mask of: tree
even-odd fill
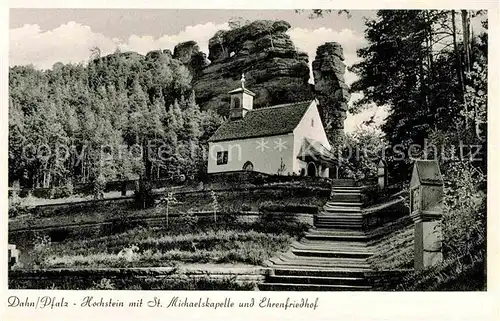
[[[353,112],[367,104],[374,103],[379,106],[388,105],[390,112],[382,129],[390,146],[399,145],[406,156],[410,145],[415,144],[422,146],[432,130],[448,129],[452,123],[458,128],[464,120],[467,128],[468,117],[463,115],[461,102],[464,98],[462,90],[460,73],[456,68],[458,62],[456,49],[464,45],[457,42],[455,28],[449,11],[425,10],[382,10],[377,12],[377,18],[366,22],[367,27],[365,34],[369,45],[358,50],[358,54],[363,60],[350,68],[360,77],[352,85],[351,91],[359,91],[363,93],[363,98],[355,103]],[[388,155],[393,172],[399,173],[400,178],[408,178],[410,161],[408,157],[402,162],[395,162],[393,155]],[[467,107],[464,114],[468,114]]]
[[[286,170],[286,166],[283,161],[283,158],[281,158],[280,163],[280,165],[277,172],[277,175],[281,176],[284,175],[284,174]]]
[[[162,198],[158,203],[166,206],[166,226],[168,229],[169,221],[169,208],[171,205],[175,205],[180,203],[176,198],[174,193],[172,192],[168,192],[166,197]]]
[[[250,20],[245,19],[241,17],[233,17],[229,19],[228,24],[230,29],[232,30],[240,28],[246,25],[250,24]]]
[[[220,207],[216,193],[212,190],[210,193],[211,197],[211,205],[214,215],[214,222],[218,221],[217,220],[217,212],[220,208]]]
[[[329,9],[313,9],[311,13],[309,14],[309,18],[312,19],[324,17],[326,15],[331,13],[336,10]],[[349,10],[337,10],[336,9],[338,15],[340,15],[345,14],[349,19],[351,16],[351,15]],[[299,9],[295,10],[296,13],[301,13],[305,10]]]
[[[101,49],[99,47],[95,46],[91,48],[90,51],[91,52],[90,57],[91,60],[99,59],[101,56]]]

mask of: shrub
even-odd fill
[[[305,213],[314,214],[318,213],[318,207],[314,205],[309,205],[290,203],[276,203],[271,201],[262,202],[259,206],[259,211],[264,212],[277,212],[300,213]]]
[[[25,199],[23,199],[16,195],[11,196],[13,197],[9,197],[8,202],[8,218],[12,218],[16,217],[20,215],[25,215],[30,213],[31,207],[27,205],[27,203]]]
[[[45,235],[43,236],[36,236],[33,243],[33,250],[30,256],[32,260],[35,267],[42,267],[46,265],[46,260],[50,253],[51,240],[49,236]]]
[[[116,289],[114,284],[110,280],[106,278],[102,278],[98,283],[94,281],[93,284],[93,286],[88,289],[90,290],[114,290]]]
[[[447,179],[445,187],[443,222],[443,251],[450,253],[455,253],[462,254],[470,243],[483,238],[486,232],[486,195],[482,188],[486,178],[481,171],[471,166],[465,162],[457,162],[454,166],[449,168],[446,173]]]
[[[241,209],[243,211],[251,211],[252,209],[250,205],[246,204],[242,204]]]
[[[188,210],[188,211],[181,213],[178,218],[178,222],[181,226],[186,228],[190,230],[194,229],[198,223],[199,219],[191,210]]]
[[[74,188],[73,183],[69,182],[65,184],[65,185],[52,188],[50,190],[49,198],[54,199],[70,197],[74,192]]]

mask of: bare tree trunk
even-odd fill
[[[460,90],[462,94],[462,99],[464,99],[463,95],[464,95],[465,91],[463,77],[462,64],[460,54],[458,48],[457,37],[456,24],[455,17],[456,13],[455,10],[452,10],[452,20],[453,40],[453,44],[456,62],[456,67],[457,77],[459,82]]]
[[[458,48],[457,35],[455,16],[456,15],[455,10],[452,10],[452,20],[453,40],[453,44],[456,61],[456,70],[460,88],[461,94],[462,103],[463,103],[466,115],[468,112],[468,108],[466,103],[465,94],[465,87],[464,72],[462,66],[461,56]],[[469,124],[467,115],[465,118],[465,130],[467,131]]]
[[[470,72],[471,68],[470,53],[470,21],[469,14],[467,10],[461,10],[462,23],[463,31],[464,56],[465,58],[465,70],[466,72]]]
[[[464,58],[465,71],[464,80],[464,101],[465,109],[467,114],[467,118],[469,117],[468,114],[469,110],[468,109],[468,103],[469,103],[465,97],[465,89],[468,83],[468,78],[469,78],[468,74],[471,70],[471,58],[470,54],[471,50],[470,31],[470,18],[468,10],[461,10],[462,25],[463,31],[463,36]],[[469,136],[469,122],[467,119],[466,127],[466,131],[467,139]],[[472,120],[475,121],[475,119]]]
[[[85,183],[86,183],[85,170],[85,161],[86,160],[82,159],[82,165],[81,163],[82,169],[82,182]]]

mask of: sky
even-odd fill
[[[90,48],[98,46],[103,54],[113,53],[118,47],[123,51],[133,51],[144,54],[151,50],[164,49],[172,49],[180,42],[194,40],[199,44],[201,50],[208,54],[208,42],[217,30],[228,28],[227,21],[235,17],[241,17],[248,20],[265,19],[288,21],[292,26],[287,32],[296,46],[309,55],[310,64],[314,59],[316,48],[325,42],[334,41],[338,42],[343,46],[346,66],[349,66],[357,62],[356,50],[366,44],[364,37],[364,20],[375,16],[375,11],[350,10],[351,17],[331,13],[321,18],[309,19],[310,10],[297,13],[293,10],[218,10],[124,9],[11,9],[9,17],[9,66],[31,64],[40,69],[49,69],[55,62],[72,63],[86,62],[90,54]],[[375,115],[375,123],[381,123],[387,112],[382,108],[373,107],[357,115],[348,115],[345,124],[346,132],[352,132],[364,121]],[[349,85],[357,78],[354,74],[347,71],[345,77]],[[350,103],[360,96],[354,93]]]

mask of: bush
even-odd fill
[[[242,204],[241,206],[241,210],[244,211],[251,211],[252,209],[250,205],[246,204]]]
[[[8,202],[8,218],[12,218],[16,217],[20,215],[25,215],[30,213],[31,207],[26,204],[27,202],[23,199],[18,196],[14,195],[11,197],[9,197]]]
[[[70,197],[74,192],[74,188],[72,183],[68,183],[64,185],[56,187],[50,189],[50,193],[49,198],[54,199]]]
[[[481,171],[471,166],[465,162],[457,162],[454,166],[447,169],[444,200],[443,227],[443,250],[447,253],[463,254],[468,245],[476,240],[484,238],[486,231],[486,193],[482,189],[485,182],[486,178]]]
[[[94,281],[92,287],[89,288],[89,290],[115,290],[116,288],[114,284],[110,280],[106,278],[102,278],[98,283]]]
[[[190,230],[194,229],[198,223],[199,219],[199,218],[190,210],[180,214],[178,218],[178,222],[181,226],[181,228],[184,227]]]
[[[295,213],[299,213],[318,214],[318,207],[314,205],[309,205],[290,203],[276,203],[271,201],[262,202],[259,206],[259,211],[264,212],[280,212]]]

